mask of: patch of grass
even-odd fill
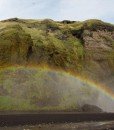
[[[71,76],[68,75],[64,73],[56,72],[50,70],[34,68],[22,67],[14,67],[14,69],[12,69],[13,67],[10,68],[6,68],[3,70],[0,70],[0,74],[1,72],[2,71],[2,75],[3,79],[2,80],[2,84],[0,81],[0,92],[0,110],[20,110],[18,111],[25,110],[40,110],[44,111],[53,110],[67,110],[78,109],[79,105],[79,101],[85,101],[85,96],[87,100],[95,94],[95,91],[91,91],[91,89],[87,87],[89,86],[85,84],[85,88],[81,87],[81,81],[79,85],[80,86],[76,86],[75,81],[78,79],[75,79]],[[84,91],[83,96],[79,96],[78,90],[79,91]]]

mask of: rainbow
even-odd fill
[[[6,68],[9,69],[14,67],[17,68],[24,67],[26,70],[26,68],[31,69],[37,69],[35,70],[40,69],[41,69],[45,71],[46,70],[50,70],[55,72],[59,72],[65,74],[69,76],[73,76],[74,77],[79,81],[83,83],[85,83],[101,92],[102,93],[112,99],[114,99],[114,93],[109,87],[102,84],[96,82],[84,77],[79,74],[76,73],[69,70],[66,70],[68,71],[58,68],[60,69],[53,67],[50,68],[49,66],[45,65],[28,65],[24,66],[16,65],[12,65],[14,66],[9,66],[5,67],[7,66],[3,67],[0,67],[0,72],[2,69],[2,71],[6,69]]]
[[[70,74],[68,75],[73,76],[81,82],[85,83],[96,89],[105,95],[112,99],[114,99],[114,92],[113,89],[112,91],[110,87],[109,89],[109,87],[104,85],[104,84],[99,83],[87,78],[86,76],[86,78],[80,75],[81,74],[76,74],[76,73],[70,71],[69,73],[68,71],[67,74]],[[64,73],[65,73],[67,72],[61,71]]]
[[[60,69],[56,68],[50,68],[50,67],[46,65],[41,65],[43,66],[27,66],[27,67],[36,69],[40,68],[41,69],[48,70],[52,70],[56,72],[60,72],[64,74],[68,74],[67,75],[75,77],[75,78],[81,82],[85,83],[96,89],[105,95],[112,99],[114,99],[114,91],[109,88],[109,87],[102,84],[96,82],[87,78],[86,78],[79,74],[71,71],[69,70],[65,70],[58,68]]]

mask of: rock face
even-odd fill
[[[114,26],[110,24],[105,23],[99,20],[90,20],[83,22],[68,21],[66,20],[62,22],[56,22],[47,19],[42,21],[34,20],[24,20],[16,18],[11,19],[5,20],[0,22],[0,65],[9,64],[14,64],[32,63],[37,64],[44,63],[48,64],[52,66],[61,67],[64,69],[71,69],[77,71],[83,68],[83,64],[85,64],[86,60],[91,59],[95,61],[99,61],[110,60],[112,65],[114,62]]]
[[[89,20],[82,22],[68,21],[66,20],[62,22],[56,22],[52,20],[48,19],[42,21],[36,20],[27,20],[14,18],[6,20],[0,22],[0,66],[17,64],[22,65],[27,65],[32,64],[36,65],[43,64],[48,65],[54,67],[77,72],[95,80],[101,81],[105,82],[106,85],[109,84],[109,86],[113,87],[114,80],[112,80],[114,75],[114,26],[110,24],[103,22],[99,20]]]
[[[71,71],[79,74],[85,78],[91,79],[98,82],[102,83],[107,86],[114,90],[114,49],[114,25],[109,24],[99,20],[89,20],[82,22],[69,21],[67,20],[60,22],[56,22],[52,20],[48,19],[42,20],[43,21],[37,20],[29,20],[14,18],[9,20],[0,21],[0,67],[20,65],[21,66],[30,66],[45,65],[54,68]],[[10,96],[15,95],[15,90],[11,95],[10,89],[11,91],[10,87],[12,87],[14,91],[16,86],[14,85],[16,78],[15,80],[16,74],[19,80],[22,84],[21,88],[28,90],[28,87],[23,82],[28,81],[29,77],[27,80],[23,81],[24,78],[22,73],[22,77],[18,77],[17,73],[12,76],[13,72],[17,72],[16,68],[15,71],[11,69],[11,74],[7,75],[7,73],[0,71],[0,94],[7,92]],[[40,102],[34,105],[40,104],[42,107],[42,101],[39,96],[37,99],[35,96],[30,93],[32,102],[33,101],[38,99]],[[83,108],[85,112],[87,107],[91,112],[91,108],[100,111],[93,106],[87,106]],[[3,78],[6,76],[8,80],[4,86],[3,82]],[[5,105],[6,100],[9,102],[9,96],[7,100],[6,96],[3,103]],[[37,78],[34,82],[37,89]],[[49,83],[46,79],[42,81],[47,83],[45,86]],[[28,102],[27,103],[31,106],[26,96],[25,98]],[[14,104],[14,101],[11,96],[10,99]],[[21,90],[17,95],[23,93]],[[30,73],[31,77],[33,76],[33,73]],[[44,106],[47,101],[48,100],[44,101]],[[33,84],[30,84],[30,87],[33,86]],[[51,104],[53,101],[52,101],[50,97]],[[11,76],[10,79],[7,76]],[[37,91],[39,92],[39,87]],[[24,69],[25,71],[29,72]],[[8,85],[11,84],[11,86]],[[43,86],[45,85],[40,85]],[[34,88],[29,88],[32,89]],[[27,75],[28,76],[28,72]]]
[[[48,19],[42,21],[36,20],[27,20],[15,18],[6,20],[0,22],[0,65],[5,66],[3,65],[19,64],[23,65],[24,64],[36,64],[34,65],[45,64],[54,67],[77,72],[95,80],[101,81],[105,80],[105,84],[110,84],[109,86],[113,86],[114,81],[112,80],[114,75],[114,26],[110,24],[103,22],[99,20],[89,20],[82,22],[68,21],[66,20],[62,22],[56,22],[52,20]],[[110,77],[110,79],[107,78]]]
[[[56,110],[61,111],[59,110],[65,111],[63,110],[71,111],[73,110],[80,111],[80,109],[79,105],[94,101],[95,105],[97,101],[99,97],[99,91],[95,90],[88,84],[83,85],[84,83],[73,76],[69,75],[66,73],[61,73],[59,70],[58,72],[53,70],[30,67],[9,67],[4,69],[0,69],[0,111],[5,110],[48,110]],[[107,97],[106,100],[107,98],[109,102],[109,100]],[[80,94],[83,93],[83,95]]]
[[[100,108],[94,105],[90,105],[86,104],[83,106],[82,107],[82,112],[97,112],[95,113],[99,112],[103,112],[104,111]]]

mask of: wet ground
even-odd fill
[[[114,121],[114,113],[84,113],[68,112],[42,112],[40,113],[8,113],[10,114],[6,113],[1,113],[0,116],[0,125],[1,127],[6,126],[11,126],[28,125],[33,125],[45,123],[45,124],[52,123],[52,122],[55,123],[63,123],[67,122],[68,123],[72,122],[76,123],[81,122],[89,122],[94,121],[92,122],[96,121],[99,122],[110,121]]]
[[[114,113],[84,113],[66,112],[51,112],[35,113],[37,112],[31,113],[3,113],[3,111],[0,115],[0,130],[114,130]],[[71,122],[73,123],[70,123]]]
[[[74,123],[69,123],[53,124],[45,124],[33,125],[23,126],[7,127],[0,127],[0,130],[114,130],[114,121],[110,121],[108,122],[90,122]]]

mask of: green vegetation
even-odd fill
[[[83,89],[82,87],[82,83],[78,84],[77,80],[70,76],[59,73],[46,70],[36,69],[32,69],[25,67],[15,67],[18,66],[38,66],[45,65],[54,68],[61,69],[78,73],[84,77],[88,77],[97,81],[103,81],[104,76],[111,72],[113,77],[114,67],[114,25],[109,24],[103,22],[99,20],[89,20],[82,22],[68,21],[56,22],[52,20],[48,19],[44,20],[27,20],[15,18],[0,22],[0,67],[5,69],[0,69],[0,110],[60,110],[77,109],[80,105],[80,101],[84,102],[90,101],[91,96],[91,100],[95,100],[96,91],[91,90],[87,84]],[[83,92],[83,96],[78,95],[79,92]],[[6,66],[13,66],[9,68]]]
[[[64,68],[68,68],[70,65],[73,60],[73,63],[71,67],[76,67],[79,60],[83,59],[84,52],[83,49],[82,41],[74,36],[73,36],[71,31],[70,30],[70,26],[65,25],[60,23],[61,22],[55,22],[51,20],[37,21],[33,20],[27,20],[29,21],[24,20],[12,19],[12,20],[1,22],[0,25],[3,26],[0,33],[0,48],[2,49],[1,54],[0,63],[1,65],[8,64],[22,64],[27,62],[25,61],[29,61],[36,64],[37,63],[47,63],[53,66],[58,66]],[[6,50],[4,54],[5,47],[7,47],[7,52]],[[31,46],[31,50],[29,50],[30,45]]]
[[[50,66],[55,66],[60,68],[67,69],[69,68],[73,70],[76,69],[77,71],[82,69],[83,67],[83,62],[85,55],[87,52],[85,54],[85,40],[84,40],[86,36],[92,37],[92,33],[89,31],[105,30],[113,32],[114,26],[110,24],[102,22],[103,21],[97,20],[89,20],[82,22],[66,21],[60,22],[56,22],[52,20],[48,19],[40,21],[36,20],[26,20],[15,18],[13,19],[6,20],[0,22],[0,50],[1,48],[0,55],[0,65],[9,64],[32,64],[47,64]],[[111,42],[112,40],[113,39],[105,35],[101,36],[105,41]]]
[[[100,20],[92,19],[94,20],[88,20],[84,22],[84,26],[86,26],[83,28],[87,29],[86,28],[91,30],[95,30],[93,31],[97,30],[101,30],[106,29],[108,31],[114,31],[114,25],[110,24],[111,23],[106,23]]]
[[[52,110],[70,110],[74,109],[78,111],[79,111],[80,103],[83,103],[91,100],[98,94],[97,90],[95,90],[87,84],[84,85],[83,83],[72,76],[71,76],[66,73],[57,72],[52,70],[30,67],[32,68],[26,67],[8,67],[10,68],[1,69],[0,72],[0,110],[20,110],[18,111],[25,110],[37,110],[42,111],[47,110],[45,111]],[[83,95],[79,97],[80,93],[83,93]]]

